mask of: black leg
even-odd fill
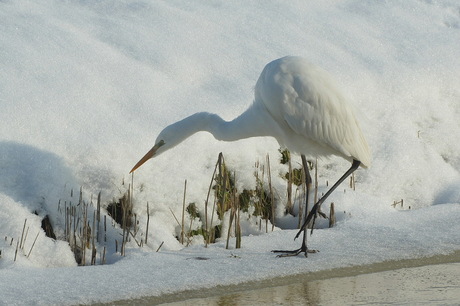
[[[327,192],[313,207],[312,209],[306,218],[302,226],[298,232],[295,237],[295,239],[297,239],[302,231],[304,231],[304,236],[307,232],[306,228],[310,221],[313,219],[313,223],[315,222],[317,214],[320,209],[321,204],[325,201],[328,196],[341,184],[344,180],[360,166],[361,162],[357,160],[353,160],[352,166],[348,169],[345,173]]]
[[[280,253],[285,253],[277,256],[279,257],[296,256],[301,253],[304,253],[306,258],[308,253],[315,253],[315,250],[308,250],[307,245],[307,231],[304,231],[304,234],[301,248],[294,250],[274,250],[271,252]],[[309,199],[310,191],[312,183],[312,179],[308,168],[308,164],[305,156],[301,154],[302,163],[304,170],[306,182],[306,201],[305,206],[304,221],[306,219],[308,212]]]

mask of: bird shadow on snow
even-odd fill
[[[70,169],[66,165],[62,158],[53,153],[36,148],[32,146],[11,141],[0,141],[0,192],[21,203],[32,212],[36,211],[39,213],[45,214],[51,210],[56,208],[58,200],[63,193],[66,186],[74,186],[75,180]]]

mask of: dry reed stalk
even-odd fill
[[[236,189],[233,189],[232,194],[230,205],[229,223],[227,235],[226,245],[226,249],[228,249],[229,245],[229,241],[231,234],[231,230],[233,222],[236,216]],[[235,234],[237,230],[237,225],[235,223]]]
[[[226,210],[226,200],[225,202],[227,191],[228,174],[225,168],[225,163],[224,158],[222,153],[219,154],[218,165],[219,171],[216,186],[216,191],[218,194],[218,202],[217,211],[219,218],[223,218],[223,216]]]
[[[104,245],[103,249],[102,260],[101,264],[104,265],[106,262],[106,248]]]
[[[259,172],[257,172],[256,179],[256,184],[260,185],[259,186],[258,195],[259,202],[258,200],[259,211],[262,212],[263,210],[263,201],[264,197],[263,190],[264,189],[263,186],[264,181],[265,169],[264,165],[259,165],[261,164],[257,163],[258,169],[257,167],[258,171],[260,168],[261,172],[261,178],[259,178]],[[262,219],[260,221],[259,228],[261,231],[261,227]]]
[[[146,226],[145,241],[146,246],[147,244],[148,238],[149,222],[150,217],[149,208],[149,204],[147,201],[147,222]]]
[[[96,265],[97,250],[96,249],[94,245],[92,249],[91,260],[91,265]]]
[[[210,224],[210,235],[208,237],[208,245],[210,242],[212,237],[213,239],[215,235],[215,234],[213,230],[211,230],[213,222],[213,219],[217,204],[217,197],[214,197],[213,206],[211,217]],[[213,240],[214,242],[214,239]]]
[[[26,225],[27,219],[25,219],[22,232],[20,241],[19,246],[20,249],[23,249],[23,243],[24,233]]]
[[[100,242],[100,215],[101,203],[101,192],[98,193],[97,202],[97,212],[96,216],[97,224],[97,234],[96,238],[97,242]]]
[[[133,203],[134,189],[134,172],[132,172],[131,175],[131,186],[130,184],[131,192],[130,202],[131,204]]]
[[[227,195],[227,188],[228,174],[224,167],[223,171],[222,186],[221,184],[222,189],[221,198],[221,203],[220,207],[222,219],[226,211],[227,209],[228,211],[228,207],[226,199]]]
[[[123,196],[121,200],[122,212],[122,237],[121,252],[121,256],[125,256],[125,244],[128,238],[129,232],[128,234],[127,225],[127,224],[128,205],[130,204],[126,203],[129,201],[130,195],[130,188],[128,185],[128,196]]]
[[[222,184],[223,180],[223,162],[224,164],[223,158],[223,154],[221,153],[219,154],[218,163],[218,169],[219,169],[216,186],[216,192],[219,192],[219,184]],[[220,194],[218,194],[220,200]]]
[[[241,234],[240,217],[239,196],[238,198],[236,186],[232,191],[231,213],[233,216],[235,236],[236,240],[236,244],[235,247],[240,249],[241,245]],[[234,182],[236,182],[236,173],[234,173]]]
[[[314,202],[312,203],[317,203],[318,199],[318,160],[316,157],[315,166],[315,182],[314,187],[315,191],[314,192]]]
[[[229,247],[229,241],[231,232],[231,228],[234,216],[233,212],[230,212],[229,217],[229,223],[227,236],[226,245],[226,249],[230,248]]]
[[[64,231],[65,239],[68,243],[70,240],[70,236],[69,232],[70,232],[69,222],[68,213],[69,215],[69,210],[67,206],[67,201],[65,201],[65,208],[64,206],[65,214],[65,226]]]
[[[271,170],[269,154],[268,153],[266,157],[267,161],[268,175],[268,180],[270,195],[271,211],[271,215],[272,231],[274,230],[275,224],[275,214],[274,195],[272,186],[271,175]]]
[[[210,229],[210,227],[208,227],[208,213],[207,211],[210,193],[212,188],[212,184],[213,184],[219,162],[219,159],[222,153],[219,153],[218,161],[216,162],[209,187],[205,203],[205,235],[206,233],[205,242],[205,247],[207,247],[209,243]]]
[[[268,233],[268,215],[264,215],[267,213],[266,211],[265,186],[264,188],[265,178],[265,169],[269,166],[263,165],[262,166],[262,177],[260,181],[259,200],[259,204],[261,213],[261,217],[260,224],[265,216],[265,232]],[[267,177],[268,175],[268,170],[267,172]]]
[[[128,184],[128,187],[127,194],[124,195],[121,200],[122,214],[123,234],[123,238],[121,248],[121,252],[122,256],[125,256],[126,244],[126,243],[130,241],[129,236],[132,223],[131,216],[132,218],[132,209],[133,205],[131,199],[132,201],[132,191],[131,184]]]
[[[190,219],[190,223],[189,230],[187,236],[187,241],[186,246],[188,247],[190,244],[192,240],[192,233],[191,235],[192,230],[192,226],[194,218],[191,217]]]
[[[305,208],[302,206],[307,205],[306,200],[306,175],[304,170],[302,166],[301,174],[302,178],[302,183],[300,187],[301,188],[303,192],[301,194],[303,195],[300,200],[299,203],[299,209],[298,222],[298,226],[297,226],[299,229],[303,222],[303,216],[304,212],[308,215],[307,209],[309,208],[307,207]]]
[[[14,260],[15,262],[17,258],[17,254],[19,245],[19,241],[18,239],[15,252]]]
[[[181,226],[180,241],[181,244],[184,244],[185,232],[185,228],[184,230],[185,224],[185,204],[186,194],[187,180],[185,180],[184,187],[183,201]]]
[[[40,232],[38,232],[30,249],[28,253],[27,257],[28,259],[30,255],[35,244]]]
[[[232,225],[234,220],[235,226],[234,224],[235,229],[236,245],[238,249],[238,244],[242,245],[241,244],[240,239],[241,241],[241,237],[238,237],[238,235],[239,221],[237,216],[238,206],[238,198],[236,195],[236,188],[233,188],[232,193],[232,195],[230,205],[230,219],[228,227],[227,240],[227,244],[226,249],[228,249],[228,245],[230,237]],[[233,174],[234,179],[235,177],[235,183],[236,181],[236,174]]]
[[[22,247],[21,249],[24,249],[25,242],[26,242],[29,230],[30,227],[28,226],[26,231]]]
[[[86,204],[82,204],[86,207],[83,207],[83,231],[81,239],[81,243],[82,257],[81,265],[85,266],[86,264],[86,257],[87,237],[88,230],[87,219],[87,206]]]
[[[138,224],[137,215],[138,214],[134,213],[134,230],[133,228],[134,233],[131,233],[134,238],[137,234],[139,230],[138,226],[137,226]]]
[[[173,216],[176,221],[176,222],[180,227],[181,225],[179,221],[175,215],[171,208],[169,208],[169,209]]]
[[[235,247],[238,249],[239,248],[241,248],[241,235],[240,216],[240,212],[239,197],[236,196],[236,192],[235,191],[234,202],[235,200],[236,210],[236,214],[235,231],[236,243]],[[235,182],[236,180],[236,175],[235,177]]]
[[[143,243],[142,239],[139,241],[136,239],[135,234],[133,234],[129,229],[129,233],[132,237],[136,243],[139,247],[142,247]]]
[[[70,213],[71,211],[71,218],[73,215],[73,236],[74,250],[76,250],[77,246],[77,241],[76,237],[77,227],[80,219],[78,217],[78,221],[77,218],[76,210],[75,206],[71,206]]]
[[[107,240],[107,232],[106,219],[106,215],[104,215],[104,241],[106,244]]]
[[[126,225],[125,212],[123,212],[122,215],[122,238],[120,252],[121,256],[124,256],[124,246],[127,233],[126,232]],[[122,204],[123,206],[124,201],[123,199]]]
[[[292,164],[290,156],[288,154],[288,176],[287,193],[287,197],[286,212],[290,214],[294,213],[293,212],[292,193],[292,183],[293,177]]]
[[[352,186],[350,186],[353,190],[354,192],[356,188],[355,187],[355,173],[352,173],[350,179],[350,185]]]
[[[164,242],[163,240],[157,249],[156,252],[159,252],[160,249],[164,243]]]
[[[392,205],[390,206],[393,206],[395,208],[397,204],[401,204],[401,209],[403,206],[403,204],[404,202],[402,198],[400,201],[394,201]],[[410,205],[409,208],[410,210]]]
[[[261,166],[259,161],[258,160],[255,164],[256,171],[255,169],[254,173],[256,184],[255,193],[258,199],[258,202],[254,201],[254,207],[255,215],[260,213],[259,227],[259,231],[263,230],[262,229],[263,206],[264,196],[264,190],[263,186],[264,176],[264,165]],[[259,171],[261,171],[261,179],[259,176]]]
[[[95,237],[95,231],[96,215],[96,211],[94,211],[93,214],[93,230],[91,234],[92,238],[92,248],[91,261],[91,265],[95,265],[96,263],[96,254]]]
[[[329,223],[329,228],[333,227],[334,225],[335,227],[336,221],[335,212],[334,203],[332,202],[330,206]]]
[[[293,204],[295,208],[296,203],[298,203],[299,209],[299,214],[300,212],[300,207],[301,203],[300,205],[299,192],[300,192],[299,190],[299,186],[296,186],[295,192],[294,195],[294,202]],[[300,223],[298,226],[300,227]],[[293,214],[294,216],[294,213]]]

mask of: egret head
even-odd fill
[[[133,172],[148,160],[160,154],[162,153],[160,152],[166,151],[162,148],[165,144],[165,141],[161,139],[159,141],[158,138],[155,144],[139,161],[132,169],[130,172],[131,173]]]
[[[223,120],[216,115],[203,112],[197,113],[183,119],[168,126],[161,131],[155,142],[155,144],[133,168],[130,173],[134,171],[149,159],[159,155],[177,145],[190,136],[199,131],[209,131],[209,125],[219,123]]]
[[[131,173],[133,172],[148,160],[159,155],[175,146],[188,136],[180,131],[182,130],[177,122],[167,127],[161,131],[156,140],[154,145],[144,156],[133,168],[130,172]]]

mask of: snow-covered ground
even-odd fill
[[[71,304],[139,297],[348,266],[449,253],[460,249],[460,66],[460,5],[457,0],[433,1],[259,1],[154,1],[6,1],[0,1],[0,256],[0,304]],[[286,195],[285,166],[279,163],[278,142],[269,138],[255,138],[229,143],[215,141],[208,133],[198,133],[170,151],[146,163],[134,176],[134,208],[140,228],[137,239],[145,238],[147,201],[150,208],[148,243],[140,248],[132,238],[123,257],[115,251],[115,240],[121,238],[121,230],[108,219],[107,242],[97,242],[97,266],[78,267],[67,242],[47,238],[41,227],[41,219],[49,214],[58,237],[64,237],[64,206],[77,203],[81,186],[85,203],[94,203],[100,191],[103,207],[122,196],[131,181],[128,171],[151,146],[163,127],[198,111],[215,112],[230,121],[252,103],[254,84],[266,63],[286,55],[300,55],[330,71],[351,100],[373,153],[372,168],[356,172],[356,191],[344,184],[330,197],[340,215],[336,228],[315,230],[308,243],[322,252],[305,257],[276,258],[269,250],[299,247],[299,241],[294,241],[293,218],[283,216]],[[189,247],[182,246],[175,237],[180,232],[173,215],[181,217],[184,183],[187,179],[186,203],[194,202],[202,213],[218,152],[223,152],[228,167],[236,173],[238,190],[255,187],[255,162],[264,163],[266,154],[270,155],[272,182],[278,205],[275,231],[259,232],[254,220],[242,215],[244,234],[241,249],[225,248],[225,239],[206,248],[196,236]],[[338,157],[319,161],[319,187],[322,192],[350,166]],[[27,236],[15,256],[26,218]],[[99,265],[102,247],[107,247],[106,265]],[[390,206],[393,202],[404,199],[404,208]],[[94,207],[88,206],[91,226]],[[299,167],[300,159],[295,155],[293,165]]]

